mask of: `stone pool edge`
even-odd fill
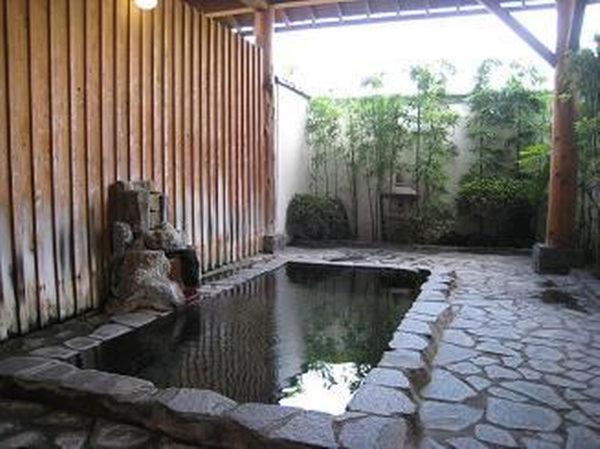
[[[268,404],[239,404],[213,391],[184,388],[157,389],[151,382],[136,378],[94,370],[83,370],[63,361],[78,353],[154,321],[160,314],[153,312],[136,312],[112,316],[111,323],[102,325],[86,336],[68,340],[61,346],[41,348],[24,357],[11,357],[0,361],[0,392],[9,396],[58,403],[69,408],[143,426],[189,443],[216,445],[224,447],[273,448],[312,447],[374,448],[386,446],[393,441],[398,448],[408,444],[417,420],[418,390],[429,381],[430,365],[443,331],[453,314],[448,298],[455,280],[452,272],[433,271],[421,286],[421,291],[401,322],[379,364],[370,372],[342,415],[335,416],[324,413]],[[203,297],[215,296],[246,281],[291,262],[341,266],[419,271],[413,267],[408,268],[393,265],[287,258],[277,258],[201,287]]]

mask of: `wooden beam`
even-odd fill
[[[241,3],[250,8],[254,10],[264,10],[268,8],[269,6],[268,2],[265,0],[239,0],[240,2]]]
[[[251,14],[257,9],[249,6],[233,5],[229,2],[212,1],[203,1],[205,2],[196,1],[194,4],[204,10],[206,16],[210,18],[217,18],[230,15],[238,15]],[[302,7],[306,7],[330,4],[335,4],[355,1],[357,0],[289,0],[283,3],[276,3],[269,6],[275,10],[283,10]]]
[[[571,23],[569,29],[569,48],[572,50],[579,50],[579,44],[584,15],[588,0],[577,0],[573,11],[573,15],[571,19]]]
[[[525,27],[512,16],[509,12],[502,8],[497,0],[478,0],[488,11],[496,16],[512,30],[546,61],[553,67],[556,65],[556,55],[540,41]]]

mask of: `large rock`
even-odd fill
[[[158,310],[169,310],[184,303],[185,299],[182,291],[178,284],[169,279],[172,264],[162,251],[142,250],[131,250],[126,252],[114,269],[118,276],[113,287],[114,300],[108,306],[110,312],[120,311],[124,312],[142,308]]]
[[[167,222],[145,233],[144,237],[144,241],[147,248],[153,250],[173,251],[182,249],[186,247],[185,243],[176,228]]]

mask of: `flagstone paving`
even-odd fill
[[[432,381],[420,391],[419,415],[423,433],[419,448],[489,448],[504,447],[589,449],[600,448],[600,300],[600,283],[584,273],[577,273],[566,276],[540,275],[533,272],[529,255],[491,255],[450,252],[431,253],[423,252],[398,253],[390,249],[354,250],[339,250],[348,255],[354,253],[386,265],[420,266],[456,271],[458,281],[450,299],[454,310],[454,318],[445,331],[437,353],[432,362]]]
[[[302,249],[288,248],[283,255],[310,260],[351,260],[357,263],[367,260],[384,266],[418,267],[456,272],[456,284],[450,298],[454,316],[444,332],[436,354],[431,361],[431,381],[417,392],[420,431],[419,448],[495,448],[502,447],[590,449],[600,448],[600,282],[582,271],[566,276],[537,275],[532,271],[530,255],[492,255],[432,250],[409,251],[390,248],[361,248]],[[159,436],[138,428],[58,411],[52,413],[31,412],[26,419],[20,414],[0,414],[0,447],[28,447],[42,440],[52,447],[83,447],[76,442],[83,441],[91,447],[102,447],[108,441],[123,438],[119,447],[166,447],[167,442]],[[385,401],[392,413],[405,407],[404,398],[386,395],[388,388],[370,392]],[[372,376],[389,377],[389,391],[407,379],[394,378],[384,364]],[[420,333],[420,322],[413,320],[400,326],[405,333]],[[399,348],[420,344],[419,337],[410,340],[393,342]],[[71,336],[73,347],[89,344],[76,332]],[[344,440],[360,441],[357,435],[344,435]],[[28,344],[37,345],[35,336],[29,337]],[[3,401],[4,406],[19,401]],[[55,422],[49,417],[58,416]]]

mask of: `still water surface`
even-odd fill
[[[250,281],[231,293],[192,305],[141,330],[110,342],[84,356],[83,366],[149,379],[160,387],[191,387],[215,390],[240,402],[277,403],[337,414],[342,412],[369,369],[378,363],[395,329],[415,298],[420,280],[402,271],[330,267],[300,264],[289,265]]]

